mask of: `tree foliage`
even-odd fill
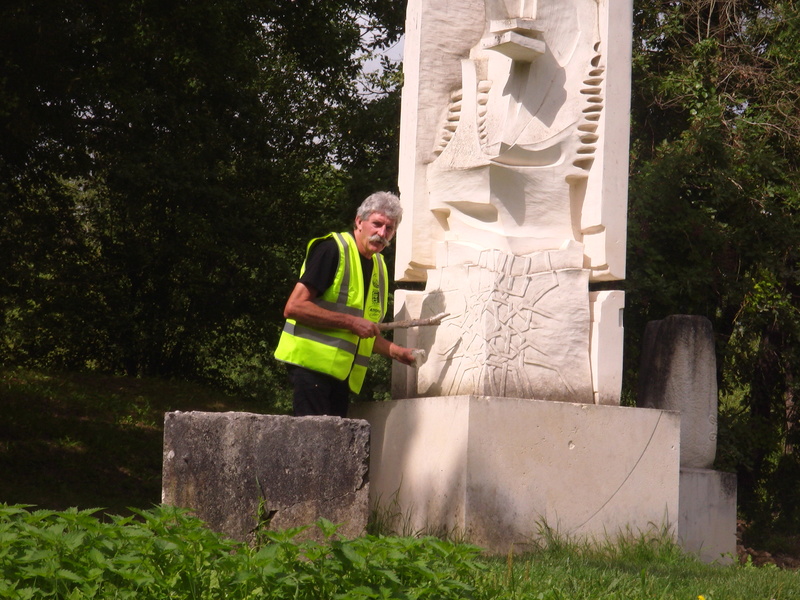
[[[402,19],[397,8],[372,0],[187,1],[129,0],[112,5],[95,1],[12,0],[0,8],[0,74],[0,254],[6,258],[0,267],[1,360],[11,363],[165,376],[201,377],[241,387],[261,381],[269,374],[271,350],[279,332],[282,308],[307,238],[344,225],[364,185],[353,183],[352,169],[381,169],[395,133],[390,127],[391,93],[370,98],[360,92],[361,62],[369,52],[396,39]]]
[[[719,463],[739,472],[741,508],[752,519],[773,520],[800,530],[800,520],[790,498],[800,496],[800,464],[792,449],[799,431],[794,399],[800,383],[800,271],[797,264],[800,257],[800,118],[798,98],[800,91],[800,15],[793,1],[690,0],[683,2],[640,0],[635,3],[628,293],[629,373],[634,371],[639,338],[646,321],[677,313],[708,316],[717,332],[720,381],[723,398]]]

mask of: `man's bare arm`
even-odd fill
[[[415,358],[412,353],[412,349],[401,346],[387,340],[381,335],[377,335],[373,348],[377,353],[395,360],[407,365],[411,365],[415,363]]]
[[[379,335],[377,324],[363,318],[329,310],[319,306],[314,301],[317,296],[316,290],[298,282],[289,297],[284,309],[284,317],[292,319],[302,324],[320,328],[341,329],[347,330],[361,338],[375,337]]]

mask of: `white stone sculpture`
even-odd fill
[[[620,395],[618,389],[600,389],[599,381],[617,387],[622,358],[619,331],[609,332],[618,360],[604,361],[613,371],[600,373],[590,359],[608,326],[598,328],[590,316],[604,310],[590,307],[589,282],[624,278],[631,17],[630,0],[463,0],[456,3],[410,0],[406,32],[400,175],[400,189],[406,217],[398,238],[396,277],[402,281],[427,281],[422,317],[438,306],[453,315],[440,326],[408,341],[426,349],[428,356],[409,395],[479,394],[607,403]],[[621,300],[615,295],[612,303],[621,310]]]

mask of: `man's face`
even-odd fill
[[[368,219],[363,220],[358,217],[355,220],[355,229],[354,233],[359,251],[365,258],[371,258],[373,254],[381,252],[389,243],[394,236],[396,231],[396,222],[379,212],[373,212]]]

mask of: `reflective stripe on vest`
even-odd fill
[[[292,335],[319,343],[327,345],[343,350],[352,354],[356,354],[357,350],[357,345],[345,339],[335,337],[324,333],[319,330],[306,327],[295,322],[287,320],[283,330],[287,334]]]

